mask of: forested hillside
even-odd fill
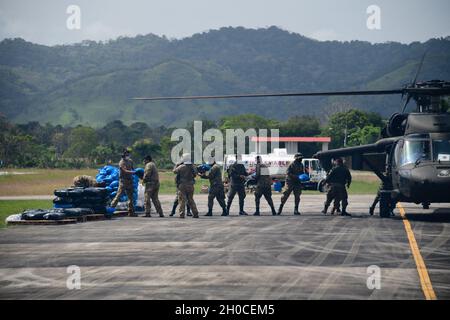
[[[394,88],[410,82],[416,72],[422,53],[429,50],[419,79],[450,79],[450,39],[432,39],[424,43],[401,44],[397,43],[372,44],[360,41],[344,42],[321,42],[273,27],[265,29],[224,28],[179,40],[172,40],[150,34],[131,38],[122,38],[104,43],[90,42],[49,47],[30,43],[22,39],[8,39],[0,42],[0,112],[13,122],[20,123],[31,121],[67,125],[81,124],[99,127],[118,118],[125,123],[144,122],[150,125],[178,126],[194,119],[216,119],[233,114],[254,113],[266,117],[284,120],[292,116],[310,114],[322,117],[350,106],[387,115],[399,109],[400,97],[311,98],[251,99],[220,101],[147,102],[129,100],[134,96],[150,96],[242,93]]]

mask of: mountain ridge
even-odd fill
[[[392,43],[375,44],[359,41],[344,42],[315,40],[274,27],[262,29],[247,29],[240,27],[215,30],[179,40],[172,40],[154,35],[119,38],[105,43],[89,42],[67,45],[47,46],[34,44],[21,39],[7,39],[0,42],[0,111],[13,121],[19,123],[31,121],[48,122],[66,125],[86,124],[100,126],[111,120],[120,119],[127,123],[144,121],[152,125],[180,126],[191,120],[205,118],[214,119],[234,113],[255,113],[282,120],[290,116],[303,114],[324,115],[331,105],[349,105],[368,111],[378,111],[385,116],[399,108],[400,98],[390,97],[248,99],[221,101],[146,102],[129,100],[136,96],[150,96],[302,91],[345,90],[374,88],[381,89],[398,88],[411,81],[424,51],[428,51],[420,79],[450,79],[450,40],[442,38],[408,44]]]

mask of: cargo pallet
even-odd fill
[[[128,212],[124,211],[119,211],[110,216],[107,216],[103,214],[96,214],[86,215],[74,218],[70,218],[59,220],[29,220],[11,221],[6,224],[10,225],[59,225],[74,224],[80,222],[99,221],[108,220],[117,217],[123,217],[128,215]]]

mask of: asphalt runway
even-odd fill
[[[0,299],[389,299],[426,299],[403,220],[396,209],[396,217],[387,219],[367,215],[373,196],[351,196],[349,210],[353,217],[330,216],[321,214],[324,195],[304,195],[301,200],[301,216],[293,216],[293,198],[289,200],[282,216],[273,217],[263,199],[263,217],[237,216],[237,198],[230,217],[220,217],[219,205],[215,204],[215,216],[197,219],[161,218],[119,218],[112,220],[56,226],[14,226],[0,231]],[[450,299],[450,204],[444,204],[439,210],[434,204],[429,211],[412,204],[402,204],[429,276],[433,291],[438,299]],[[78,265],[81,272],[81,289],[68,290],[66,283],[68,278],[67,266]],[[375,265],[380,269],[379,288],[368,287],[368,267]],[[206,195],[200,195],[195,197],[201,213],[206,213]],[[174,196],[162,196],[163,207],[167,217]],[[254,212],[254,195],[247,195],[246,212]],[[274,196],[276,206],[280,198],[278,194]]]

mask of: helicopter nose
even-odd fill
[[[426,166],[427,167],[416,168],[411,170],[411,194],[413,197],[422,201],[441,202],[450,202],[450,168],[441,168]]]

